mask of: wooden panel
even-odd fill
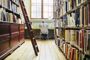
[[[33,29],[35,36],[37,39],[40,39],[40,29]],[[48,38],[50,39],[54,39],[54,30],[53,29],[49,29]],[[28,32],[26,28],[25,30],[25,37],[26,39],[29,38]]]
[[[11,34],[12,32],[16,32],[19,31],[19,24],[12,23],[11,25],[10,23],[10,28],[11,32],[10,30]]]
[[[19,28],[20,26],[20,30],[24,30],[24,24],[20,24]]]
[[[4,53],[9,49],[10,49],[10,44],[9,46],[10,39],[10,35],[8,34],[3,34],[5,35],[0,35],[0,55]]]
[[[19,42],[19,32],[14,32],[12,33],[11,34],[11,39],[10,43],[11,47],[12,47],[16,46]]]
[[[15,23],[6,23],[6,22],[0,22],[0,59],[6,56],[10,53],[10,51],[12,51],[19,46],[19,44],[21,44],[22,42],[24,42],[24,25],[22,24],[20,25],[20,24],[15,24]],[[9,52],[8,52],[9,51]]]
[[[9,33],[10,31],[9,24],[7,23],[0,22],[0,35]]]
[[[19,39],[21,43],[24,39],[24,32],[20,32],[19,35]]]
[[[19,41],[22,42],[24,41],[24,24],[20,24],[19,27]]]

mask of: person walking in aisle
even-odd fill
[[[40,25],[40,31],[41,39],[42,39],[46,40],[48,37],[48,24],[43,21],[42,22]]]

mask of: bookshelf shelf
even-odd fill
[[[83,49],[81,48],[76,44],[71,44],[71,46],[75,48],[84,54]]]
[[[82,51],[84,50],[78,46],[78,45],[71,42],[65,42],[65,43],[70,45],[74,48],[75,48],[84,54],[86,54]]]
[[[79,27],[62,27],[62,29],[69,30],[79,30],[83,28]]]
[[[55,27],[55,29],[60,29],[71,30],[82,30],[80,29],[90,30],[90,27]]]

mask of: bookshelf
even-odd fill
[[[54,9],[55,7],[54,11],[54,15],[55,15],[57,16],[54,16],[55,22],[55,24],[58,24],[56,25],[55,26],[55,42],[58,42],[57,36],[59,36],[60,40],[60,43],[57,44],[60,44],[59,48],[60,48],[68,60],[83,60],[87,59],[85,60],[90,60],[90,44],[89,46],[90,42],[90,38],[89,40],[90,34],[89,36],[90,30],[90,22],[89,24],[90,20],[90,16],[89,18],[90,14],[90,1],[88,0],[56,0],[54,4]]]
[[[17,48],[22,44],[24,43],[24,23],[21,22],[20,14],[22,13],[20,11],[19,0],[0,0],[0,60],[4,59],[5,57]]]
[[[68,11],[64,14],[61,16],[59,17],[61,18],[66,15],[71,14],[69,13],[76,12],[74,11],[80,8],[80,7],[88,4],[89,2],[90,4],[90,2],[86,1],[82,3],[79,3],[81,4],[72,9]]]

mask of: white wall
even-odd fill
[[[43,20],[48,24],[48,28],[50,29],[54,29],[54,22],[52,20],[44,19],[33,19],[31,20],[32,22],[32,28],[35,29],[40,29],[40,27],[39,26],[42,21]]]

